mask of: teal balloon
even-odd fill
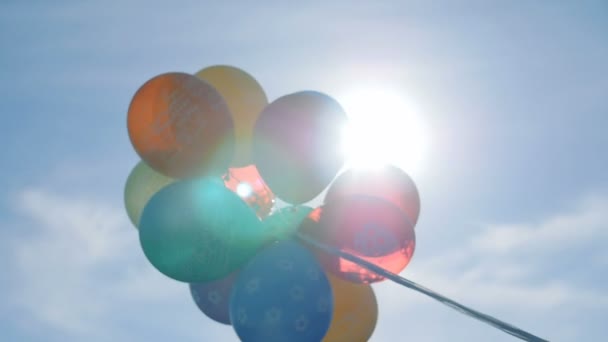
[[[237,269],[254,256],[265,241],[262,224],[252,209],[237,195],[225,187],[220,180],[203,179],[178,181],[167,186],[154,195],[145,206],[140,222],[139,237],[144,254],[154,267],[167,276],[179,281],[191,283],[216,280],[226,276]]]
[[[281,208],[266,218],[263,222],[264,228],[268,237],[268,240],[272,241],[281,240],[292,238],[299,227],[313,209],[313,208],[307,206],[299,205],[297,206],[292,206]]]

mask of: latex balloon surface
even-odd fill
[[[125,186],[124,195],[125,208],[130,219],[134,226],[138,228],[140,219],[143,209],[152,195],[159,191],[163,187],[174,181],[173,179],[165,176],[153,170],[145,162],[140,161],[133,169],[129,175]]]
[[[329,327],[333,310],[333,296],[329,282],[325,274],[311,253],[296,242],[289,240],[272,244],[255,256],[249,264],[242,269],[233,289],[230,306],[230,315],[233,326],[239,338],[244,342],[263,341],[291,341],[296,342],[321,341]]]
[[[176,280],[192,283],[215,280],[226,276],[240,267],[254,255],[265,240],[261,223],[251,208],[234,193],[225,187],[221,181],[203,179],[179,181],[165,187],[152,197],[144,209],[141,219],[139,232],[140,242],[147,258],[159,271]]]
[[[304,234],[330,247],[355,255],[394,273],[399,273],[406,267],[413,255],[415,244],[415,236],[413,228],[409,220],[403,211],[389,202],[372,197],[356,195],[323,205],[318,222],[309,219],[301,226],[300,231]],[[352,262],[322,251],[317,251],[317,256],[327,270],[343,279],[358,283],[370,283],[385,279]]]
[[[238,274],[238,271],[232,273],[226,277],[214,281],[199,283],[193,283],[189,284],[190,292],[193,299],[199,309],[208,317],[219,323],[230,325],[229,310],[229,299],[233,286]]]
[[[325,196],[325,203],[329,203],[351,195],[366,195],[383,199],[390,202],[403,210],[407,215],[415,227],[420,211],[420,200],[418,191],[416,186],[412,179],[401,169],[392,165],[388,165],[381,168],[360,170],[352,169],[342,173],[336,178],[329,188]]]
[[[216,65],[201,70],[195,75],[204,80],[216,88],[226,102],[231,113],[235,126],[235,136],[236,142],[234,158],[231,163],[231,167],[242,167],[251,164],[251,141],[253,132],[253,128],[258,117],[268,102],[265,92],[258,82],[249,74],[238,68],[225,65]]]
[[[310,91],[303,91],[284,96],[270,103],[261,114],[255,127],[253,141],[253,160],[265,181],[279,198],[291,204],[301,204],[313,199],[330,183],[344,163],[344,155],[341,150],[341,134],[346,121],[346,116],[341,106],[332,98],[322,93]]]
[[[173,178],[183,178],[204,175],[220,175],[226,170],[233,156],[234,148],[234,127],[228,107],[221,96],[214,87],[194,76],[182,73],[167,73],[152,78],[139,88],[133,97],[129,107],[127,124],[130,139],[136,151],[144,161],[155,170]]]
[[[323,340],[325,342],[340,342],[367,341],[371,337],[376,326],[378,315],[378,304],[373,289],[370,285],[362,284],[356,284],[342,280],[334,276],[328,275],[334,296],[334,311],[332,321],[328,332]]]
[[[230,168],[227,173],[223,176],[224,182],[227,187],[237,194],[255,211],[259,218],[265,218],[271,211],[275,203],[274,195],[271,190],[266,184],[253,164],[248,166],[239,168]]]

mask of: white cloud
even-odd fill
[[[140,305],[144,311],[147,303],[161,307],[173,302],[183,303],[190,300],[186,285],[168,279],[152,268],[141,253],[136,230],[132,228],[122,209],[109,206],[105,203],[85,198],[67,198],[42,189],[27,189],[16,196],[16,207],[24,219],[18,228],[29,233],[11,240],[8,248],[13,265],[11,303],[22,315],[13,317],[22,320],[15,324],[40,326],[42,331],[51,328],[75,339],[95,337],[99,339],[129,340],[129,330],[121,328],[117,318]],[[183,335],[197,334],[197,329],[191,329]]]
[[[587,263],[587,254],[597,250],[591,246],[602,240],[606,240],[608,223],[608,197],[598,196],[582,200],[573,211],[548,216],[535,223],[503,224],[489,224],[476,236],[452,250],[444,251],[429,259],[415,261],[403,272],[404,276],[463,304],[514,324],[523,323],[523,328],[551,340],[563,340],[565,336],[570,336],[569,340],[580,340],[586,334],[579,324],[576,329],[565,321],[558,329],[554,326],[563,319],[564,311],[576,316],[591,312],[602,312],[608,309],[607,285],[592,288],[565,276],[566,272],[555,271],[555,266],[565,258]],[[440,312],[441,304],[428,308],[434,303],[421,294],[389,284],[382,284],[377,287],[381,312],[390,317],[409,317],[422,320],[425,312]],[[449,332],[435,333],[430,337],[421,332],[422,339],[441,340],[450,336]],[[598,250],[596,257],[597,265],[601,265],[601,260],[606,257]],[[388,330],[379,334],[383,338],[390,336]],[[426,318],[434,324],[443,324],[433,318]],[[396,328],[388,328],[391,333],[397,334]],[[453,320],[460,314],[453,311]],[[582,269],[588,269],[589,264],[585,263]]]
[[[488,225],[483,233],[473,239],[473,247],[482,250],[487,253],[494,253],[501,254],[512,253],[518,250],[544,250],[548,249],[555,250],[569,245],[585,243],[593,239],[608,237],[608,198],[595,196],[585,200],[576,210],[570,213],[555,215],[535,223],[505,224],[494,224]]]

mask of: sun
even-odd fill
[[[343,132],[342,147],[347,159],[346,168],[373,168],[388,164],[399,167],[411,175],[421,171],[428,148],[429,138],[426,125],[416,107],[401,93],[393,89],[378,87],[372,87],[363,89],[352,90],[337,98],[347,113],[349,121]]]

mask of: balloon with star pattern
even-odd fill
[[[215,321],[223,324],[230,325],[229,308],[229,299],[233,286],[238,274],[237,270],[226,277],[213,281],[198,283],[190,283],[189,286],[192,298],[199,309],[208,317]]]
[[[250,342],[277,341],[291,341],[295,342],[320,341],[326,334],[330,324],[333,311],[333,295],[329,281],[320,265],[309,251],[298,243],[290,239],[274,243],[259,253],[242,269],[234,286],[230,303],[230,316],[234,329],[241,340]]]

